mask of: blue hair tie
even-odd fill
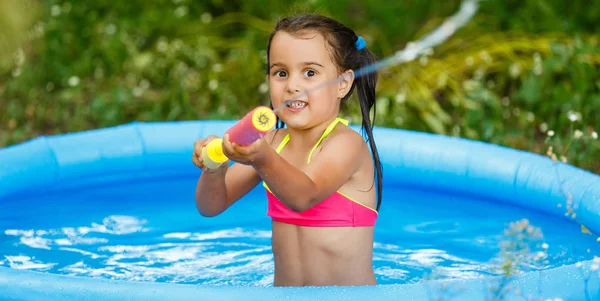
[[[357,50],[361,50],[366,46],[366,42],[363,38],[362,36],[358,36],[358,38],[356,42],[355,41],[355,45],[357,49]]]

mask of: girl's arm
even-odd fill
[[[196,189],[195,198],[197,210],[202,216],[211,217],[219,215],[234,203],[245,195],[263,180],[251,165],[235,163],[230,167],[224,165],[214,170],[205,169],[202,173],[198,181]],[[272,150],[272,142],[279,131],[271,131],[257,143],[264,143],[267,148]],[[192,159],[196,165],[200,167],[204,167],[196,157]],[[201,153],[201,145],[195,151],[195,157]],[[203,141],[198,143],[205,145]]]
[[[290,164],[273,150],[267,152],[253,163],[254,168],[266,183],[273,194],[289,208],[300,213],[314,206],[332,194],[351,178],[361,165],[361,153],[367,149],[362,137],[354,131],[343,131],[324,143],[318,156],[304,169],[299,169]]]
[[[198,181],[196,189],[195,198],[197,210],[202,216],[209,217],[217,216],[246,194],[259,183],[261,179],[254,169],[250,166],[239,164],[233,164],[231,167],[223,166],[215,170],[209,170],[203,171]]]

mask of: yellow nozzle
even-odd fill
[[[218,138],[211,141],[207,144],[203,150],[203,160],[205,165],[210,168],[215,168],[219,166],[223,163],[229,159],[224,155],[222,148],[222,138]],[[208,159],[212,162],[207,162]]]
[[[255,109],[252,115],[252,124],[257,131],[266,132],[270,130],[275,126],[276,120],[276,116],[274,112],[268,107],[264,106],[260,106]]]

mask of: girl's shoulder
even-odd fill
[[[285,128],[277,128],[279,129],[274,129],[267,133],[264,137],[265,141],[272,147],[275,148],[282,142],[284,138],[287,133],[287,129]]]
[[[331,143],[334,144],[345,147],[356,147],[364,145],[366,147],[367,143],[361,134],[354,130],[348,126],[344,125],[338,125],[332,136],[333,139],[330,139]]]
[[[334,130],[322,141],[321,145],[330,149],[334,149],[336,151],[343,151],[349,149],[354,149],[358,150],[368,146],[362,135],[353,129],[348,126],[342,124],[338,124]]]

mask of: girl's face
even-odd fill
[[[280,31],[271,40],[269,74],[270,96],[274,109],[287,100],[301,94],[309,89],[327,81],[337,78],[339,74],[328,49],[329,45],[322,35],[314,31],[308,31],[301,34],[291,34]],[[342,81],[342,82],[322,87],[303,96],[278,112],[279,117],[291,128],[306,129],[328,121],[337,116],[341,98],[346,94],[350,87],[352,81]]]

